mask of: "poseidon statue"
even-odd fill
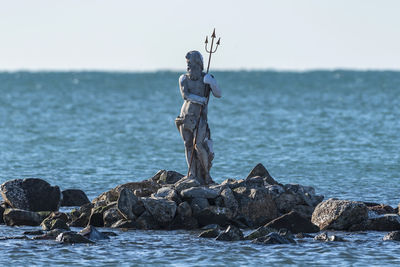
[[[210,92],[217,98],[221,98],[221,92],[214,77],[203,71],[203,58],[199,51],[191,51],[186,54],[187,73],[180,76],[179,81],[180,92],[184,101],[181,110],[180,115],[176,118],[175,122],[184,142],[186,159],[188,166],[188,179],[195,179],[201,184],[208,184],[213,183],[210,173],[213,157],[214,159],[213,144],[211,138],[210,129],[208,125],[207,118],[208,97]]]

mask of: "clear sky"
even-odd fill
[[[204,37],[215,27],[222,44],[212,62],[211,69],[265,69],[288,70],[328,69],[340,68],[351,69],[391,69],[400,70],[400,0],[263,0],[212,0],[194,1],[172,0],[159,1],[143,0],[16,0],[0,1],[0,70],[121,70],[126,71],[181,70],[185,68],[184,54],[189,50],[204,51]]]

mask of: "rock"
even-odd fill
[[[46,218],[41,224],[43,230],[48,231],[56,229],[62,229],[67,231],[71,230],[70,229],[66,223],[66,222],[61,219]]]
[[[210,205],[207,199],[203,198],[193,198],[191,201],[191,205],[190,205],[193,212],[193,214],[197,214],[203,210],[210,206]]]
[[[41,218],[39,214],[35,212],[18,209],[6,209],[3,214],[3,219],[6,225],[11,226],[25,225],[30,226],[36,226],[40,225],[41,221]]]
[[[103,217],[104,227],[110,227],[115,223],[120,220],[125,219],[118,210],[117,207],[112,207],[103,213]]]
[[[11,180],[6,182],[1,185],[1,194],[3,198],[12,208],[30,211],[57,211],[59,207],[61,194],[58,186],[52,186],[44,180],[36,178],[29,178],[25,179],[19,179]]]
[[[322,230],[328,229],[339,230],[345,230],[349,229],[353,225],[358,224],[367,220],[368,216],[367,208],[364,203],[352,201],[332,199],[329,199],[317,205],[312,215],[312,223],[318,226]]]
[[[134,221],[130,220],[122,219],[118,221],[111,225],[111,228],[115,228],[132,229],[136,229],[138,228],[138,224]]]
[[[210,224],[217,224],[221,226],[225,226],[230,224],[230,223],[233,218],[233,214],[231,210],[227,208],[213,206],[210,206],[193,215],[197,220],[200,227]]]
[[[39,235],[32,238],[35,240],[55,240],[57,237],[59,235],[64,232],[65,232],[65,230],[60,229],[56,229],[49,231],[43,235]]]
[[[271,232],[273,233],[270,233],[265,236],[257,238],[252,241],[252,243],[259,244],[269,245],[270,244],[290,244],[291,242],[286,238],[282,236],[275,232]]]
[[[239,205],[232,191],[229,187],[227,187],[221,191],[220,195],[224,203],[224,206],[228,208],[235,214],[237,213],[239,206]]]
[[[245,217],[250,227],[257,227],[263,225],[268,222],[278,217],[278,211],[275,203],[269,194],[267,189],[263,188],[256,189],[252,189],[248,190],[247,188],[240,187],[233,190],[234,195],[238,202],[239,206],[238,214]]]
[[[246,181],[243,179],[238,180],[231,178],[229,178],[225,180],[221,183],[221,186],[225,188],[225,187],[229,187],[231,190],[235,189],[239,187],[246,187]]]
[[[208,229],[200,233],[199,237],[204,238],[216,238],[219,234],[219,230],[217,229]]]
[[[136,225],[138,229],[149,230],[156,230],[161,228],[157,221],[155,219],[150,213],[150,212],[146,210],[146,211],[141,214],[137,219],[136,221]]]
[[[276,229],[278,230],[283,228],[287,229],[293,233],[295,234],[300,232],[307,233],[314,233],[319,232],[319,228],[316,226],[308,219],[299,213],[295,211],[292,211],[279,217],[266,224],[265,226],[271,228]]]
[[[275,232],[275,230],[271,228],[264,226],[259,227],[259,228],[252,232],[243,239],[248,240],[254,240],[254,239],[268,235],[270,233]]]
[[[390,232],[383,237],[384,242],[385,241],[392,240],[396,241],[400,241],[400,231],[393,231],[391,232]]]
[[[163,198],[174,201],[175,202],[179,205],[182,201],[178,194],[177,193],[173,188],[167,187],[162,187],[156,192],[158,193],[152,194],[153,199],[154,198]]]
[[[109,237],[100,232],[94,227],[89,225],[90,226],[88,226],[80,231],[79,234],[83,236],[92,241],[100,240],[105,239],[109,239]]]
[[[177,182],[174,185],[174,189],[175,187],[176,192],[180,194],[180,192],[184,190],[189,188],[196,187],[200,186],[200,183],[197,181],[193,179],[182,178],[182,179]]]
[[[72,220],[69,224],[72,227],[85,227],[88,225],[91,214],[91,211],[94,206],[92,203],[88,203],[84,205],[83,205],[78,209],[80,210],[75,210],[71,211],[70,215]]]
[[[79,234],[74,232],[68,231],[70,232],[67,232],[61,233],[57,236],[56,241],[66,244],[86,243],[93,244],[94,242]]]
[[[4,214],[5,209],[2,204],[1,206],[0,204],[0,224],[4,223],[3,216],[3,212]]]
[[[133,208],[139,201],[138,197],[134,195],[132,191],[131,190],[127,188],[123,188],[120,192],[119,197],[117,203],[117,209],[126,220],[134,220],[136,217],[133,212]]]
[[[116,203],[110,203],[110,204],[106,206],[102,206],[98,207],[92,209],[91,214],[89,220],[89,225],[91,225],[97,227],[104,227],[104,219],[103,221],[104,216],[104,212],[110,209],[111,208],[116,206]]]
[[[175,218],[174,219],[169,228],[172,229],[194,229],[198,228],[198,223],[196,219],[192,217],[192,209],[188,202],[182,202],[182,203],[178,205]]]
[[[229,225],[225,231],[219,234],[216,240],[221,241],[236,241],[243,240],[244,238],[242,231],[238,228],[232,225]]]
[[[251,171],[248,175],[246,179],[246,180],[253,177],[259,176],[265,179],[266,182],[271,185],[278,184],[270,175],[266,168],[260,163],[258,163]]]
[[[365,230],[384,231],[391,231],[400,230],[400,216],[396,214],[386,214],[380,215],[373,212],[369,212],[369,217],[366,223],[365,224]]]
[[[175,215],[177,207],[176,203],[173,201],[161,198],[142,198],[142,200],[146,210],[151,214],[155,221],[161,226],[165,226],[169,224],[173,219]]]
[[[394,214],[396,213],[395,209],[388,205],[382,204],[372,203],[364,202],[364,203],[367,207],[369,211],[373,211],[374,212],[381,215],[386,214]]]
[[[26,231],[22,234],[25,235],[42,235],[45,233],[41,230],[37,230],[35,231]]]
[[[185,176],[177,172],[173,171],[160,170],[156,175],[151,178],[151,179],[159,184],[174,184],[184,177]]]
[[[87,196],[82,190],[76,189],[68,189],[61,192],[62,193],[62,197],[61,206],[65,207],[66,206],[81,206],[90,202]]]
[[[329,235],[325,232],[323,232],[314,237],[314,240],[326,242],[330,241],[331,242],[342,242],[347,241],[341,237],[335,235],[327,236]]]

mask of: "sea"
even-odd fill
[[[257,163],[262,163],[274,179],[283,184],[292,183],[313,186],[317,194],[330,198],[383,203],[396,208],[400,201],[400,72],[388,71],[317,70],[300,72],[264,71],[219,71],[213,72],[222,91],[222,98],[210,98],[208,116],[215,153],[211,175],[218,183],[228,178],[243,179]],[[183,101],[178,86],[179,72],[86,72],[0,72],[0,183],[13,179],[33,177],[41,178],[62,189],[82,189],[91,199],[119,184],[151,178],[159,169],[172,170],[185,174],[187,170],[182,139],[174,123]],[[106,229],[118,233],[116,237],[90,245],[63,245],[54,241],[24,240],[0,240],[0,266],[49,266],[59,265],[82,266],[210,266],[294,265],[299,266],[375,266],[400,264],[399,242],[381,241],[386,232],[333,232],[348,241],[320,243],[310,238],[299,239],[297,244],[264,246],[253,244],[248,241],[226,242],[198,238],[199,231],[126,231]],[[37,227],[11,227],[0,225],[0,237],[21,236],[23,232]]]

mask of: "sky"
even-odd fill
[[[185,70],[185,53],[190,50],[199,50],[207,60],[204,48],[204,39],[215,27],[217,36],[221,38],[221,44],[216,54],[212,55],[211,70],[292,70],[299,71],[317,69],[349,69],[400,70],[400,1],[396,0],[245,0],[212,0],[194,1],[172,0],[157,1],[147,0],[34,0],[0,0],[0,70],[6,71],[25,70],[94,70],[127,71]]]

